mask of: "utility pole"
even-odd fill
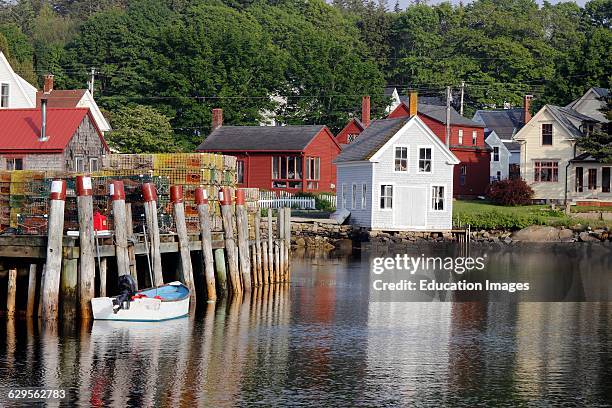
[[[88,82],[88,89],[93,99],[94,89],[95,72],[95,68],[92,67],[90,73],[90,79]]]
[[[451,128],[450,124],[451,110],[451,98],[452,100],[451,91],[451,87],[447,85],[446,106],[446,129],[445,138],[446,146],[450,148],[450,142]]]
[[[463,115],[464,95],[464,93],[465,81],[462,81],[461,84],[460,104],[460,115],[464,116]]]

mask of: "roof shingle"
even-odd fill
[[[214,130],[197,148],[198,151],[300,151],[304,149],[316,135],[326,128],[324,125],[305,125],[301,126],[222,126]]]
[[[368,160],[410,120],[410,117],[400,117],[402,118],[377,120],[371,122],[370,126],[362,132],[358,138],[352,143],[345,147],[335,160],[336,163],[344,162]]]

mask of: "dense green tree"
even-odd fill
[[[140,105],[132,105],[123,107],[111,113],[110,118],[111,125],[113,129],[106,137],[106,139],[111,148],[123,153],[154,153],[173,152],[180,151],[169,120],[167,117],[152,107]]]
[[[32,84],[36,84],[37,80],[37,76],[33,64],[33,48],[30,43],[28,38],[15,23],[11,23],[0,24],[0,35],[4,40],[5,44],[4,47],[10,64],[17,73]]]

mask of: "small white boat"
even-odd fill
[[[94,320],[132,321],[151,322],[161,321],[179,318],[187,316],[189,312],[190,290],[180,282],[176,281],[162,286],[136,291],[125,290],[119,295],[115,297],[102,297],[91,299]]]

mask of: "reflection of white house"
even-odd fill
[[[460,162],[422,120],[415,116],[372,121],[369,127],[363,131],[358,139],[346,147],[336,158],[337,174],[337,207],[347,209],[351,214],[349,220],[352,224],[379,230],[406,230],[410,229],[445,230],[452,228],[453,167]]]
[[[563,202],[567,199],[572,200],[581,199],[612,200],[610,189],[610,170],[612,166],[599,163],[591,157],[583,154],[575,146],[576,140],[594,129],[600,123],[595,119],[578,112],[570,108],[551,105],[546,105],[515,135],[515,140],[521,143],[521,174],[534,190],[534,199],[555,202]]]
[[[22,108],[31,108],[35,107],[37,89],[21,77],[14,72],[4,54],[0,50],[0,109],[13,108],[13,109]]]
[[[503,180],[509,178],[509,164],[511,153],[501,139],[497,135],[495,131],[491,131],[485,134],[485,141],[491,149],[490,176],[491,181]]]

